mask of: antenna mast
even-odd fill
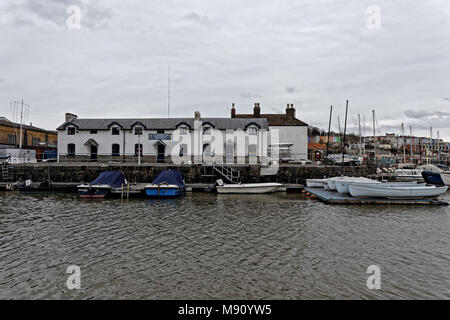
[[[168,66],[168,111],[167,109],[168,114],[168,118],[170,118],[170,63]]]

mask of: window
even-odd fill
[[[90,134],[97,134],[97,130],[90,130]]]
[[[142,144],[135,144],[135,156],[138,156],[140,150],[140,154],[142,157],[143,153],[143,149]]]
[[[253,157],[257,155],[257,148],[256,144],[251,144],[249,145],[248,146],[248,152],[249,156],[252,156]]]
[[[180,135],[186,135],[188,133],[188,129],[185,127],[181,127],[179,128],[180,132]]]
[[[120,145],[118,144],[112,144],[112,156],[120,156]]]
[[[112,130],[112,135],[120,135],[120,128],[118,127],[113,127]]]
[[[142,135],[143,131],[143,128],[141,126],[137,126],[136,128],[135,126],[134,133],[136,135]]]
[[[206,135],[210,135],[211,133],[211,128],[209,127],[204,127],[203,130],[203,134]]]
[[[209,144],[204,144],[203,147],[203,155],[206,156],[211,156],[211,145]]]
[[[257,128],[253,127],[249,127],[248,131],[249,135],[257,135]]]
[[[182,144],[181,143],[180,148],[179,156],[182,157],[187,153],[187,144]]]
[[[67,134],[70,135],[75,135],[75,127],[68,127],[68,129]]]
[[[8,134],[7,139],[7,143],[10,144],[17,144],[17,142],[16,135],[14,134]]]
[[[68,150],[67,152],[68,156],[75,156],[75,144],[71,143],[72,144],[68,144]]]

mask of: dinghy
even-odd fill
[[[119,171],[106,171],[101,173],[95,180],[88,184],[77,185],[78,195],[83,198],[102,198],[108,196],[111,192],[111,188],[118,188],[122,186],[127,184],[126,180],[123,173]]]
[[[393,184],[383,184],[385,183],[377,184],[351,183],[348,185],[350,193],[353,197],[376,198],[401,199],[415,199],[437,197],[443,194],[447,191],[448,187],[425,186],[421,185],[397,186]]]
[[[336,180],[334,181],[336,188],[336,190],[340,193],[345,194],[349,193],[348,184],[352,182],[356,182],[373,183],[381,183],[381,182],[363,177],[347,177],[344,179]]]
[[[229,194],[260,194],[276,192],[278,188],[283,185],[279,183],[249,183],[241,184],[243,183],[233,184],[224,184],[220,178],[217,182],[218,186],[216,188],[218,193]]]
[[[181,196],[185,193],[185,185],[182,176],[180,172],[175,170],[163,170],[151,184],[146,185],[144,189],[147,197],[156,198],[171,198]]]

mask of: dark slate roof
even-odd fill
[[[40,128],[34,126],[26,125],[22,125],[22,128],[25,130],[29,130],[34,131],[51,134],[57,134],[57,132]],[[15,123],[10,121],[3,117],[1,117],[0,120],[0,126],[2,126],[20,128],[20,123]]]
[[[306,123],[296,118],[291,119],[286,116],[286,114],[260,114],[260,118],[264,118],[267,119],[269,127],[270,126],[309,126]],[[237,114],[236,113],[235,118],[253,118],[256,116],[253,114]]]
[[[182,124],[186,124],[192,128],[194,125],[194,118],[151,118],[141,119],[137,118],[129,119],[86,119],[78,118],[64,123],[56,129],[59,130],[64,130],[67,125],[71,124],[82,130],[108,130],[112,124],[116,124],[125,129],[131,129],[136,123],[140,123],[147,129],[153,130],[160,129],[175,129]],[[217,129],[244,129],[253,124],[263,129],[268,129],[268,121],[264,118],[245,118],[240,119],[232,118],[202,118],[201,120],[204,125],[208,123]]]

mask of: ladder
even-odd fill
[[[240,181],[240,173],[238,170],[234,170],[232,167],[228,166],[221,166],[219,167],[213,166],[213,170],[219,174],[228,181],[232,183],[239,183]]]
[[[2,165],[2,181],[5,182],[13,182],[14,180],[14,167],[8,164],[9,163],[5,163],[3,164]]]

